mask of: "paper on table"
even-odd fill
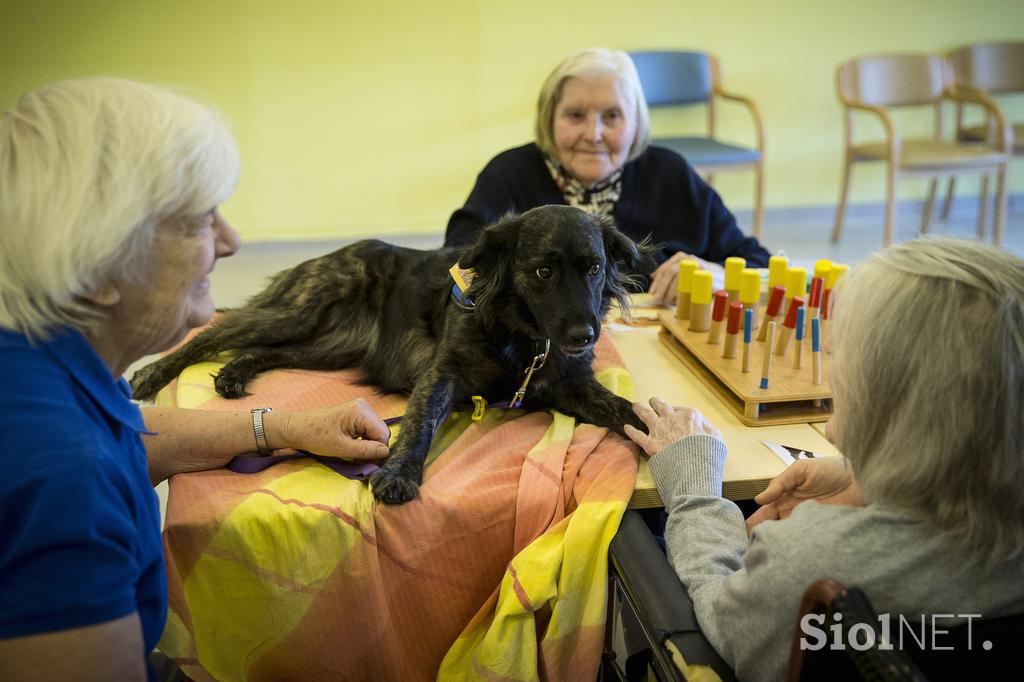
[[[621,327],[647,326],[658,323],[658,313],[664,310],[671,310],[672,308],[654,303],[650,293],[632,294],[630,298],[631,306],[630,317],[628,321],[623,317],[618,307],[614,302],[607,315],[606,319],[615,324],[617,331]]]
[[[798,459],[808,459],[823,456],[813,452],[764,440],[760,441],[779,457],[787,466],[792,464]]]

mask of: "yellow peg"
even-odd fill
[[[786,283],[786,292],[785,296],[787,300],[791,299],[795,296],[805,297],[806,289],[806,284],[807,272],[805,268],[794,267],[787,270]]]
[[[728,293],[730,303],[739,298],[741,274],[745,268],[746,262],[744,258],[740,257],[729,257],[725,259],[725,289]]]
[[[679,273],[677,284],[677,304],[675,314],[676,319],[689,319],[691,293],[693,273],[700,267],[696,260],[688,259],[680,261]]]
[[[813,278],[822,278],[823,282],[832,268],[832,262],[827,259],[821,259],[814,262]]]
[[[691,302],[699,304],[711,304],[713,295],[713,278],[711,272],[706,270],[698,270],[693,273],[692,279]]]
[[[708,330],[710,326],[713,288],[713,280],[711,272],[704,270],[698,270],[693,273],[692,282],[690,320],[689,330],[702,332]]]
[[[759,270],[750,268],[746,268],[742,270],[740,277],[740,299],[741,303],[757,303],[760,297],[761,278]]]
[[[776,286],[786,286],[786,275],[788,268],[788,258],[781,256],[771,256],[769,262],[769,280],[767,289],[769,292]]]
[[[848,264],[834,263],[829,271],[825,280],[825,289],[832,289],[837,281],[846,273],[849,268]]]
[[[740,278],[740,294],[739,299],[742,304],[744,310],[753,310],[751,330],[757,327],[757,319],[758,305],[760,298],[761,277],[759,271],[755,269],[747,268],[742,270]]]

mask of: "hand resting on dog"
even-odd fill
[[[145,407],[142,411],[149,434],[143,434],[151,479],[154,485],[175,474],[224,467],[234,456],[244,456],[251,451],[256,454],[250,411],[192,410],[175,408]],[[296,411],[275,410],[262,415],[267,444],[270,450],[290,448],[305,450],[319,455],[360,459],[382,459],[388,455],[389,429],[364,400],[356,399],[342,404]]]

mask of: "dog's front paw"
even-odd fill
[[[382,468],[371,476],[371,489],[375,498],[382,503],[392,505],[401,505],[418,497],[419,485],[418,481],[411,477],[396,470]]]
[[[136,371],[130,381],[133,399],[147,401],[153,400],[161,388],[168,384],[173,377],[164,372],[162,361],[156,361]]]
[[[223,397],[231,399],[239,398],[246,395],[245,389],[249,377],[227,365],[214,377],[214,387],[217,393]]]

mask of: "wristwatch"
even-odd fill
[[[272,412],[272,407],[251,408],[251,412],[254,433],[258,451],[261,456],[269,456],[273,453],[269,448],[266,440],[263,422],[263,414]]]

